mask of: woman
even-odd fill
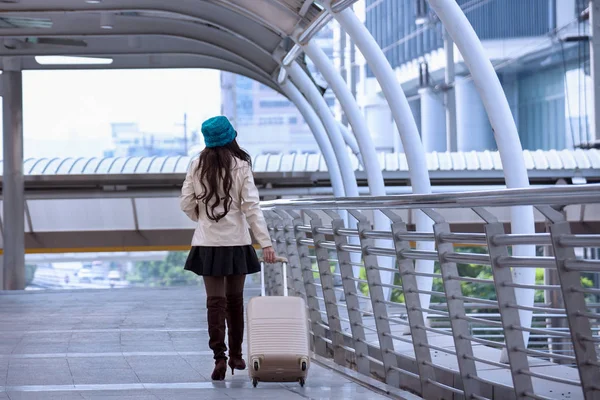
[[[245,370],[246,364],[242,356],[242,347],[244,327],[244,315],[243,292],[246,274],[260,272],[260,264],[252,244],[249,227],[262,248],[265,261],[271,263],[275,262],[275,254],[265,220],[259,205],[259,195],[253,179],[250,156],[240,148],[236,141],[237,133],[226,117],[218,116],[203,122],[202,129],[206,147],[190,165],[181,192],[180,205],[183,212],[197,224],[192,241],[192,246],[184,268],[203,277],[207,298],[207,316],[210,347],[214,352],[215,367],[211,377],[215,380],[224,380],[227,368],[227,361],[225,339],[225,324],[227,323],[229,349],[229,367],[233,370]]]

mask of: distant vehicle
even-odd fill
[[[91,283],[92,279],[92,274],[90,269],[86,268],[83,268],[79,270],[77,275],[80,283]]]
[[[121,279],[120,272],[116,270],[111,270],[108,274],[108,278],[111,288],[115,286],[116,282],[120,281]]]

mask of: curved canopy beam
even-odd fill
[[[246,41],[221,31],[217,28],[188,21],[151,17],[122,15],[115,16],[114,24],[112,29],[102,29],[99,16],[93,13],[85,14],[56,13],[51,15],[54,23],[51,28],[8,28],[0,29],[0,37],[22,38],[27,37],[60,37],[87,36],[127,36],[150,35],[165,35],[191,39],[212,46],[217,50],[229,53],[238,57],[239,62],[253,65],[256,69],[270,75],[278,68],[278,63],[271,54],[265,54],[248,45]],[[32,18],[47,18],[49,14],[21,13],[20,16],[26,16]]]
[[[32,11],[36,12],[59,11],[67,12],[80,10],[89,11],[129,10],[172,12],[204,19],[212,24],[230,29],[256,43],[263,43],[271,35],[272,46],[277,46],[280,39],[291,35],[294,29],[307,27],[317,19],[322,10],[314,4],[310,5],[302,16],[296,7],[287,0],[183,0],[166,2],[162,0],[105,0],[96,4],[92,4],[78,0],[56,0],[52,2],[45,0],[22,0],[17,3],[6,3],[0,4],[0,11],[12,12],[17,11]]]
[[[22,42],[16,43],[17,47],[12,50],[0,45],[0,57],[7,57],[16,56],[22,58],[22,69],[97,69],[142,68],[205,68],[218,69],[243,75],[256,80],[279,92],[281,88],[272,81],[270,76],[251,65],[245,65],[240,62],[239,56],[230,54],[211,45],[186,38],[157,35],[135,36],[135,40],[125,40],[121,37],[111,36],[107,37],[93,36],[71,37],[76,40],[85,40],[87,47],[71,46],[50,46],[31,44]],[[46,65],[42,66],[35,61],[34,56],[45,56],[43,55],[85,57],[87,56],[113,58],[114,62],[110,65]],[[204,63],[197,60],[210,60],[209,66],[204,67]],[[176,60],[180,55],[184,60]],[[144,65],[144,56],[147,61]]]
[[[112,58],[113,62],[110,69],[211,69],[229,72],[250,78],[257,81],[282,94],[281,89],[273,80],[229,61],[225,61],[215,57],[200,54],[188,53],[155,53],[147,54],[142,53],[138,54],[107,55],[106,57]],[[57,64],[55,65],[44,65],[43,70],[108,70],[107,65],[100,64],[63,65]],[[43,67],[35,60],[35,56],[24,56],[20,57],[20,64],[23,70],[39,70]]]

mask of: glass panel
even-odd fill
[[[53,199],[51,200],[29,200],[28,203],[34,229],[37,232],[87,231],[135,230],[131,201],[127,199]]]
[[[280,167],[280,171],[283,172],[291,172],[293,169],[294,161],[296,156],[296,152],[291,154],[287,154],[283,155],[282,162]]]
[[[138,223],[141,230],[162,229],[184,229],[188,228],[193,229],[196,224],[188,218],[180,209],[179,204],[179,199],[175,197],[171,198],[142,198],[136,199],[137,212],[138,218]]]
[[[180,156],[170,156],[172,157],[168,157],[165,163],[160,172],[165,173],[173,173],[178,162],[180,158],[183,158]]]
[[[163,165],[167,158],[166,156],[162,156],[154,159],[152,163],[150,165],[148,169],[149,174],[150,173],[160,173]]]
[[[75,162],[70,169],[68,173],[71,174],[82,174],[83,170],[83,169],[88,162],[90,160],[86,158],[80,158],[75,161]]]
[[[298,172],[305,171],[308,159],[308,155],[306,154],[299,154],[295,157],[293,169],[294,172]]]
[[[281,161],[282,155],[280,154],[274,154],[269,157],[269,158],[267,166],[267,172],[278,172],[280,168]]]
[[[186,173],[192,160],[192,157],[184,156],[178,161],[176,166],[174,170],[177,173]]]
[[[135,169],[134,173],[148,173],[148,169],[151,163],[156,157],[144,157],[139,163],[136,169]]]
[[[114,158],[106,158],[102,160],[98,166],[95,171],[96,174],[106,174],[111,166],[115,160]]]
[[[58,166],[56,172],[55,170],[55,174],[59,175],[60,174],[66,174],[75,162],[77,160],[74,158],[67,158],[62,160],[60,164]]]
[[[24,161],[24,174],[27,175],[28,175],[30,170],[33,165],[37,160],[38,159],[33,158],[29,158]]]
[[[36,160],[31,167],[31,168],[28,174],[31,175],[37,175],[41,174],[41,172],[50,160],[46,158],[42,158]]]
[[[95,171],[102,159],[94,158],[90,160],[89,161],[85,167],[84,166],[83,174],[94,174]]]
[[[123,167],[128,160],[128,158],[122,157],[120,157],[113,163],[108,172],[108,173],[113,174],[120,174]]]
[[[254,163],[254,171],[257,172],[265,172],[267,166],[269,155],[265,155],[264,154],[256,156]]]
[[[63,160],[59,158],[54,158],[48,163],[47,163],[45,167],[40,173],[46,175],[54,175],[56,171],[57,168]]]
[[[325,158],[319,155],[319,171],[323,172],[327,172],[327,166],[325,160]]]
[[[298,171],[301,172],[314,172],[318,171],[319,167],[320,159],[320,155],[316,154],[310,154],[308,157],[307,163],[304,171]]]
[[[142,157],[130,157],[132,158],[128,158],[124,165],[119,173],[129,174],[134,173],[136,168],[142,159]]]

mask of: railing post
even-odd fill
[[[410,250],[410,246],[407,241],[399,238],[399,234],[407,232],[406,225],[398,214],[391,210],[387,210],[383,212],[392,222],[392,233],[399,273],[401,278],[413,346],[421,383],[421,395],[426,399],[439,399],[443,398],[443,393],[440,387],[430,384],[431,381],[437,381],[435,371],[433,365],[427,335],[425,328],[425,320],[421,305],[420,297],[415,273],[414,262],[402,256],[404,251]]]
[[[306,212],[311,218],[312,234],[314,242],[317,262],[327,317],[328,321],[329,329],[331,335],[333,348],[333,357],[335,362],[340,365],[345,366],[346,362],[344,343],[341,324],[334,287],[334,282],[329,259],[329,250],[320,245],[326,241],[325,235],[319,232],[319,228],[323,228],[323,223],[318,214],[311,212]]]
[[[312,262],[309,256],[309,247],[301,241],[307,239],[306,234],[297,228],[304,225],[304,221],[299,213],[288,211],[287,212],[293,219],[293,241],[297,248],[297,252],[305,289],[307,305],[309,313],[311,328],[313,335],[313,340],[314,352],[319,355],[323,356],[327,356],[327,343],[324,339],[326,334],[321,315],[319,302],[317,298],[317,293],[314,281],[312,266]]]
[[[354,271],[350,253],[343,248],[348,244],[348,239],[337,232],[345,227],[344,220],[337,215],[332,213],[332,228],[336,245],[337,257],[340,268],[342,282],[348,314],[355,352],[355,360],[358,372],[366,376],[370,376],[370,362],[368,356],[368,349],[363,324],[359,299],[357,295],[357,288],[356,281],[352,278],[359,278],[354,276]]]
[[[287,224],[286,215],[282,215],[276,211],[272,212],[277,216],[274,220],[276,221],[274,239],[275,245],[275,249],[278,254],[287,258],[287,249],[285,237],[285,229]],[[286,278],[287,288],[283,289],[284,282],[282,274],[283,270],[281,265],[277,265],[277,276],[281,277],[280,282],[277,282],[278,286],[281,285],[282,295],[284,294],[286,289],[290,294],[290,290],[295,291],[293,286],[292,271],[288,262],[288,268],[286,268]]]
[[[283,235],[282,238],[284,245],[282,246],[282,250],[285,254],[288,261],[288,283],[297,295],[306,301],[306,295],[302,277],[301,267],[294,232],[293,218],[291,214],[278,210],[274,210],[284,221]]]
[[[264,271],[264,275],[265,295],[274,295],[274,283],[273,270],[271,265],[265,263],[263,265]],[[273,213],[269,212],[264,213],[266,220],[268,229],[270,233],[272,243],[275,249],[276,243],[275,239],[276,231],[275,227],[276,225],[275,221],[276,217]]]
[[[468,338],[470,334],[469,329],[469,324],[466,319],[466,313],[463,300],[461,299],[462,291],[460,281],[453,279],[459,276],[458,269],[456,263],[447,261],[444,255],[454,252],[453,245],[442,240],[441,236],[446,233],[450,233],[450,226],[441,215],[431,209],[421,210],[430,217],[435,222],[433,226],[435,241],[438,251],[438,255],[443,284],[448,308],[449,318],[451,326],[459,370],[462,379],[464,395],[466,399],[473,398],[474,395],[481,395],[481,390],[479,382],[475,379],[477,376],[477,369],[473,358],[474,354],[471,342]]]
[[[265,280],[269,282],[270,289],[268,293],[270,295],[279,296],[283,296],[283,288],[282,269],[280,265],[276,266],[264,264],[267,269],[265,276]],[[277,214],[270,212],[271,217],[270,220],[272,232],[271,236],[274,249],[277,253],[279,251],[280,243],[278,239],[280,235],[280,226],[282,223],[281,218]]]
[[[384,297],[383,289],[379,272],[377,256],[369,254],[369,247],[374,247],[374,240],[366,237],[365,232],[371,230],[371,225],[367,218],[360,211],[354,210],[349,211],[358,221],[358,231],[366,272],[374,318],[385,371],[385,382],[394,387],[400,387],[400,375],[398,369],[398,361],[394,351],[394,347],[388,315],[387,308]]]
[[[588,309],[582,289],[580,272],[571,269],[567,266],[568,262],[576,260],[574,247],[561,245],[561,239],[565,236],[571,234],[570,225],[562,213],[549,207],[537,207],[550,221],[550,230],[557,270],[563,297],[568,324],[583,392],[586,400],[600,400],[600,369],[598,365],[598,355],[595,343],[591,340],[593,336],[589,319],[585,314]]]
[[[530,376],[522,373],[529,370],[525,341],[522,332],[513,327],[521,325],[519,314],[519,310],[514,307],[518,304],[513,282],[511,267],[500,265],[499,260],[503,257],[509,257],[508,247],[496,245],[494,239],[496,235],[501,235],[505,233],[503,224],[497,221],[496,217],[488,211],[482,208],[475,208],[474,210],[480,217],[486,221],[485,231],[491,263],[493,277],[504,336],[509,365],[511,371],[514,388],[517,400],[529,398],[529,394],[534,393],[532,380]]]

